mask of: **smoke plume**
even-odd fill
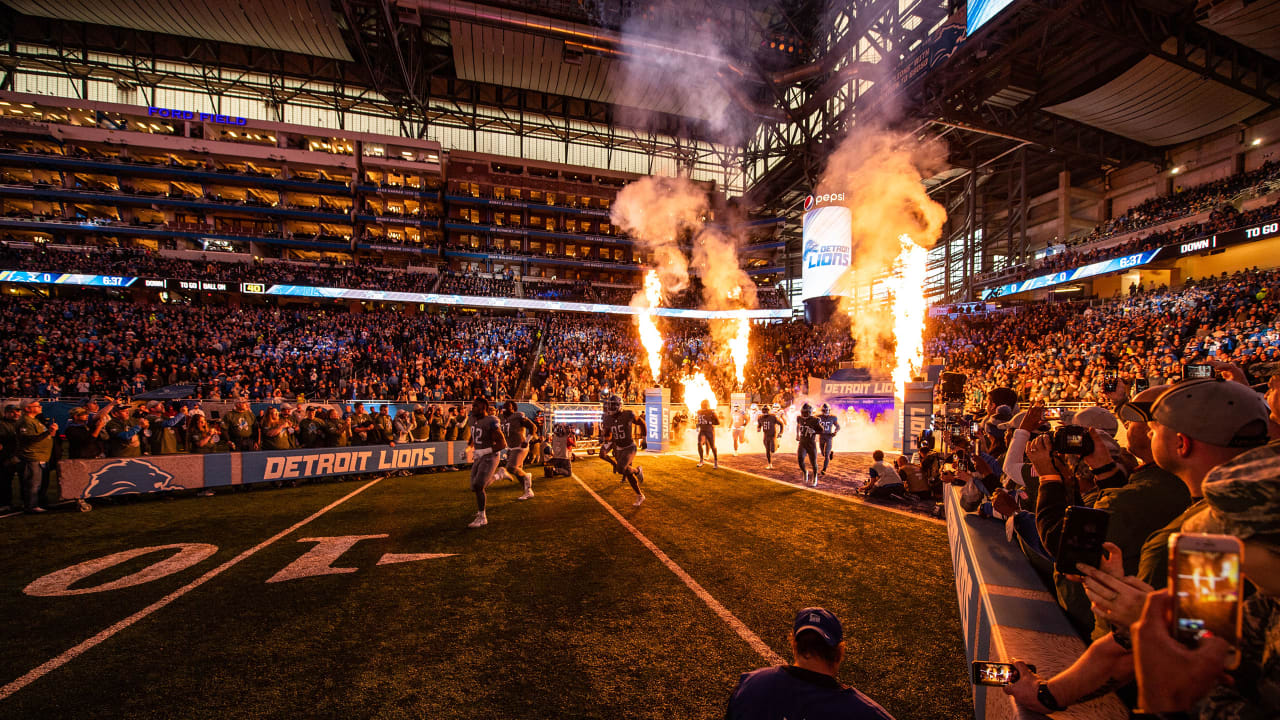
[[[645,250],[653,254],[655,266],[664,292],[669,295],[685,290],[689,284],[689,262],[680,246],[680,240],[701,228],[708,208],[706,193],[688,179],[650,176],[631,183],[620,191],[611,210],[611,222],[630,235]]]
[[[945,209],[929,197],[921,181],[945,167],[946,150],[939,141],[920,141],[910,134],[881,128],[855,129],[828,159],[827,167],[817,190],[818,194],[843,193],[853,218],[852,236],[853,264],[836,291],[853,295],[841,298],[841,309],[850,315],[852,336],[857,340],[858,363],[875,367],[894,367],[894,323],[892,307],[872,298],[881,290],[873,284],[895,271],[895,262],[903,252],[902,237],[907,237],[920,248],[931,249],[941,236],[946,217]],[[924,287],[907,290],[923,295]]]

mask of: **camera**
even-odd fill
[[[962,402],[964,399],[964,387],[967,381],[967,375],[955,372],[945,372],[940,375],[941,385],[941,394],[944,402]]]
[[[1188,364],[1183,366],[1183,380],[1211,378],[1214,378],[1214,370],[1213,366],[1206,364]]]
[[[935,449],[936,445],[936,440],[932,429],[926,429],[921,432],[917,438],[917,448],[922,451],[931,451]]]
[[[1052,435],[1052,448],[1054,452],[1061,454],[1069,454],[1083,456],[1089,455],[1095,450],[1093,439],[1087,428],[1076,425],[1067,425],[1056,430]]]

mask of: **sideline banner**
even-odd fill
[[[224,486],[447,466],[465,463],[465,442],[453,441],[353,447],[153,456],[60,461],[58,468],[61,500],[70,500],[190,489],[194,490]]]

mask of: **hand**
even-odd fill
[[[1047,408],[1037,400],[1037,403],[1028,408],[1018,428],[1031,432],[1035,432],[1042,423]]]
[[[1009,517],[1018,513],[1020,509],[1015,499],[1004,488],[998,488],[992,495],[992,505],[993,509],[1005,517]]]
[[[1091,468],[1097,468],[1113,462],[1108,446],[1104,441],[1103,436],[1100,431],[1095,428],[1088,428],[1088,434],[1092,438],[1093,446],[1093,450],[1089,455],[1084,458],[1087,465]]]
[[[974,454],[974,461],[976,469],[983,477],[994,474],[994,472],[987,462],[978,454]]]
[[[1112,401],[1115,406],[1128,397],[1132,384],[1124,379],[1117,377],[1115,390],[1110,392],[1104,392],[1105,396]]]
[[[1225,380],[1242,384],[1248,384],[1246,375],[1243,369],[1235,363],[1210,360],[1205,363],[1209,365],[1217,372],[1220,373]]]
[[[1043,714],[1048,714],[1052,712],[1038,701],[1038,691],[1041,680],[1037,674],[1032,671],[1026,663],[1015,658],[1012,662],[1018,672],[1018,679],[1002,687],[1005,694],[1012,696],[1017,704],[1022,707]]]
[[[57,430],[58,430],[59,426],[56,422],[54,422],[50,424],[50,431],[52,434],[56,434]]]
[[[1167,588],[1149,594],[1139,621],[1131,626],[1139,691],[1139,707],[1149,713],[1187,711],[1222,681],[1227,679],[1224,666],[1230,647],[1221,637],[1205,635],[1195,649],[1190,649],[1172,636],[1170,629],[1174,604],[1171,591]]]
[[[1034,466],[1038,475],[1042,476],[1060,474],[1053,463],[1051,452],[1051,441],[1049,435],[1041,435],[1030,442],[1026,447],[1025,456]]]
[[[1122,632],[1140,619],[1147,595],[1153,591],[1152,587],[1135,577],[1124,575],[1122,551],[1115,544],[1108,542],[1103,545],[1108,554],[1103,560],[1100,569],[1077,563],[1086,594],[1091,601],[1094,614],[1109,622]]]

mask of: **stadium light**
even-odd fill
[[[1255,147],[1259,146],[1262,144],[1263,140],[1262,138],[1256,138],[1252,140],[1251,145]]]
[[[1181,166],[1176,166],[1170,170],[1170,174],[1175,175],[1179,174],[1182,170]]]

